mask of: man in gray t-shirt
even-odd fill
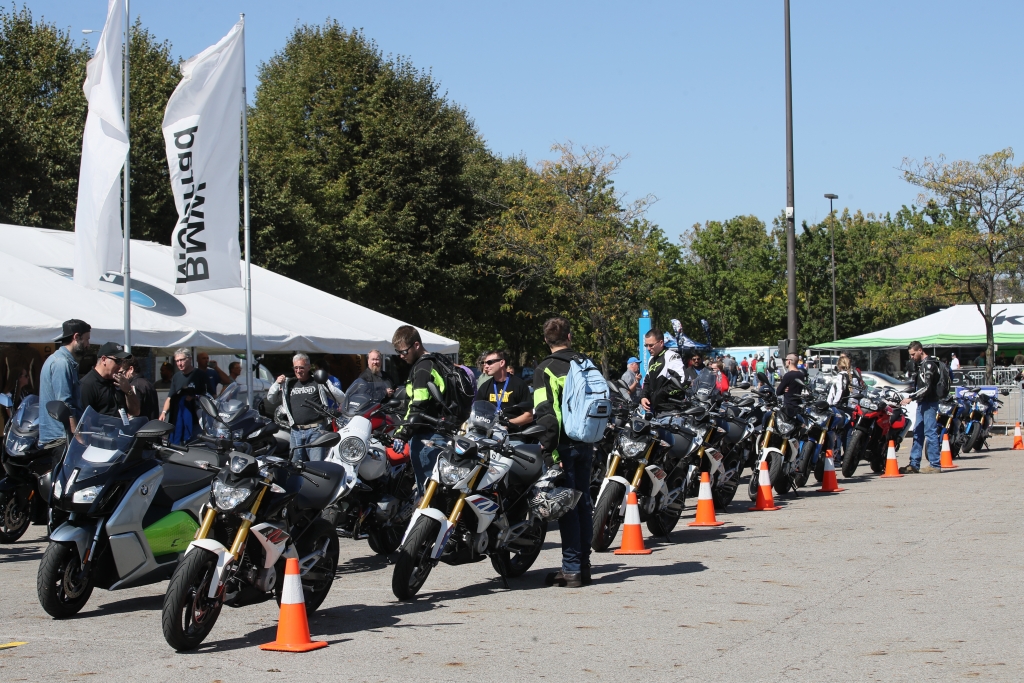
[[[639,359],[635,357],[630,357],[627,362],[627,369],[623,374],[621,378],[622,382],[625,383],[633,400],[635,401],[639,400],[640,388],[641,388],[640,365]]]

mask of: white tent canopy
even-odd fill
[[[845,339],[817,344],[811,347],[817,349],[872,349],[905,348],[913,341],[920,341],[926,348],[941,347],[979,346],[986,344],[986,333],[984,319],[974,304],[952,306],[930,315],[882,330]],[[1024,346],[1024,304],[993,304],[993,319],[994,340],[996,344],[1008,346]]]
[[[121,275],[108,274],[100,290],[88,290],[73,284],[74,234],[70,232],[0,224],[0,342],[48,342],[60,335],[62,321],[76,317],[92,325],[92,342],[124,341]],[[301,351],[315,353],[364,354],[377,347],[387,352],[394,331],[403,322],[255,266],[252,270],[253,351],[268,353]],[[170,247],[132,239],[132,340],[135,345],[163,348],[183,346],[226,351],[245,350],[244,291],[240,288],[173,296],[175,270]],[[421,329],[424,345],[430,352],[457,353],[458,342]]]

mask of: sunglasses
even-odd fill
[[[489,366],[497,363],[501,361],[501,359],[493,359],[489,360],[485,360],[483,363],[484,366]]]
[[[645,348],[649,349],[653,348],[661,342],[647,343],[645,341],[644,346]]]
[[[396,352],[399,357],[403,357],[405,356],[411,351],[412,347],[410,347],[403,350],[400,350],[396,349]]]

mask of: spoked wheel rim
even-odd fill
[[[3,507],[2,519],[0,519],[0,532],[9,536],[20,535],[29,524],[30,522],[28,509],[18,505],[18,501],[13,497],[8,499],[6,503]]]
[[[510,546],[508,561],[511,569],[516,570],[518,564],[529,561],[531,565],[535,560],[541,549],[545,538],[545,533],[542,526],[546,522],[538,522],[531,527],[531,531],[523,534],[523,540],[534,541],[528,545],[518,546]]]
[[[183,631],[186,636],[192,636],[203,633],[208,619],[217,613],[217,601],[208,597],[209,587],[214,573],[212,563],[209,563],[199,584],[190,587],[186,606],[181,615]]]
[[[302,576],[303,591],[306,596],[323,591],[332,584],[336,568],[335,558],[325,549],[324,555]],[[330,539],[325,536],[320,538],[315,542],[314,547],[329,547]]]
[[[72,552],[59,575],[59,584],[57,588],[57,596],[63,602],[68,603],[79,599],[85,592],[88,587],[88,581],[82,572],[80,559],[77,552]]]

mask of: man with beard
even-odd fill
[[[39,413],[39,441],[41,449],[54,448],[62,445],[66,438],[64,427],[50,416],[45,406],[51,401],[61,401],[71,410],[70,426],[73,433],[81,414],[81,392],[78,368],[80,360],[88,348],[91,334],[91,326],[82,320],[72,319],[63,323],[61,335],[57,340],[62,346],[47,358],[41,369],[39,400],[41,409]]]

